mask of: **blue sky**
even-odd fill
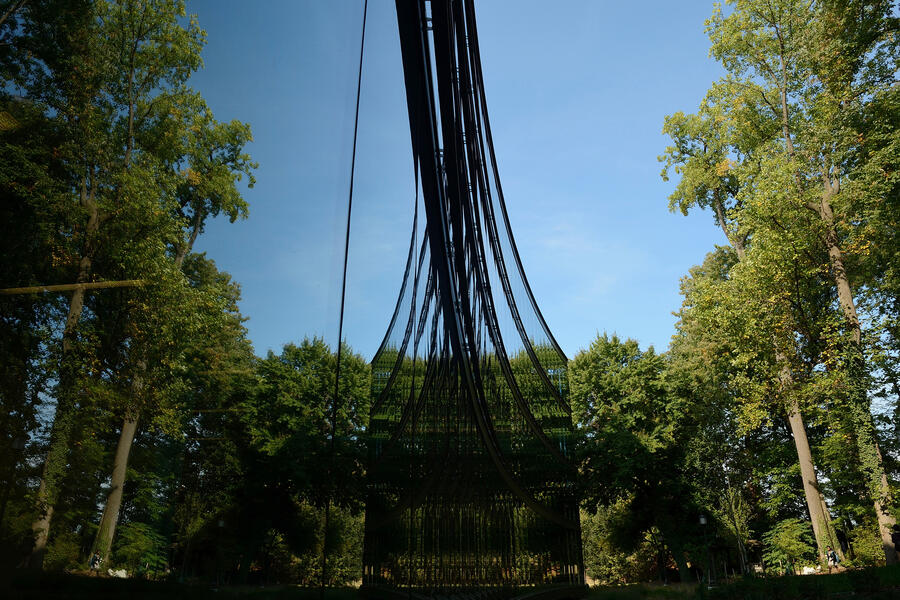
[[[639,5],[601,0],[574,2],[478,0],[477,11],[485,83],[500,171],[511,221],[527,275],[543,313],[564,351],[571,357],[605,330],[665,350],[674,331],[679,279],[716,244],[726,243],[708,212],[686,217],[668,212],[667,199],[674,184],[661,181],[658,159],[668,141],[661,133],[664,115],[693,110],[722,69],[710,59],[703,23],[713,10],[712,2],[646,2]],[[223,218],[210,223],[197,245],[243,286],[242,310],[257,354],[313,335],[336,341],[362,5],[362,0],[274,1],[189,0],[187,7],[208,33],[204,68],[191,79],[220,120],[237,119],[251,123],[255,141],[247,148],[259,163],[256,186],[246,192],[251,218],[232,225]],[[389,324],[405,262],[413,209],[413,175],[394,1],[370,1],[362,89],[344,337],[359,352],[370,359]]]

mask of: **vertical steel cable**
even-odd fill
[[[414,263],[415,271],[411,304],[411,315],[415,315],[416,295],[418,291],[421,271],[419,262],[421,249],[418,244],[417,234],[418,216],[419,161],[414,157],[414,168],[415,190],[413,229],[413,242],[416,254]],[[413,579],[413,551],[414,541],[413,537],[415,505],[414,500],[414,495],[409,493],[409,518],[407,571],[408,575],[407,579],[408,597],[412,599]],[[413,341],[412,372],[412,378],[409,401],[411,406],[415,406],[418,396],[416,392],[415,377],[417,365],[418,345],[418,336]],[[413,482],[413,462],[412,457],[415,452],[415,441],[417,414],[413,413],[410,428],[409,453],[409,483]],[[417,328],[417,324],[413,323],[414,328]]]
[[[330,423],[331,435],[329,446],[329,475],[333,476],[334,453],[337,421],[342,350],[343,324],[344,319],[350,232],[356,156],[361,89],[368,0],[364,0],[364,4],[359,59],[357,87],[351,160],[347,218],[346,224],[342,279],[342,286],[339,319],[335,382]],[[324,521],[321,584],[321,596],[324,600],[327,577],[328,541],[329,516],[331,500],[330,496],[326,499]]]

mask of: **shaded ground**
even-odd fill
[[[599,587],[591,588],[586,600],[641,600],[645,599],[662,600],[694,600],[697,586],[693,584],[676,584],[665,586],[657,584],[637,584],[628,586],[610,587]]]
[[[645,584],[608,588],[592,588],[586,600],[638,600],[649,599],[668,600],[844,600],[900,600],[900,566],[852,570],[831,574],[747,579],[739,580],[711,589],[695,585],[676,585],[666,586]]]
[[[828,600],[859,599],[875,600],[888,599],[900,599],[900,565],[863,569],[851,569],[840,573],[804,576],[788,576],[776,578],[765,578],[741,580],[713,590],[701,590],[702,596],[711,600]]]
[[[642,584],[638,585],[590,589],[586,600],[842,600],[900,600],[900,566],[853,570],[831,575],[794,576],[740,580],[709,590],[702,586],[677,584],[668,586]],[[218,588],[207,586],[128,579],[101,578],[70,574],[43,574],[38,576],[20,571],[0,586],[0,598],[11,600],[148,600],[161,598],[167,600],[233,600],[238,598],[252,600],[320,600],[319,588],[302,588],[291,586],[225,586]],[[325,600],[357,600],[361,597],[355,588],[328,588],[325,594]]]
[[[159,599],[172,600],[233,600],[237,598],[252,600],[321,600],[321,589],[300,588],[295,586],[223,586],[218,588],[207,585],[194,585],[171,582],[123,579],[66,574],[45,574],[38,576],[18,573],[0,588],[0,598],[11,600],[151,600]],[[351,588],[327,588],[325,592],[325,600],[359,600],[358,590]]]

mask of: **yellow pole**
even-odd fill
[[[133,287],[146,285],[145,280],[122,280],[120,281],[113,281],[93,282],[39,286],[0,289],[0,295],[13,295],[39,293],[73,291],[79,289],[95,289],[106,288]]]

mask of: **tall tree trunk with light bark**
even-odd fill
[[[772,338],[779,375],[779,396],[785,404],[788,422],[792,433],[801,473],[801,482],[815,537],[820,562],[826,560],[826,548],[830,545],[843,557],[841,547],[837,542],[827,504],[819,489],[819,485],[805,426],[799,406],[793,392],[795,382],[788,357],[779,346],[777,340]],[[744,239],[728,227],[724,207],[720,198],[715,196],[712,204],[720,227],[734,249],[740,262],[744,260],[746,253]]]
[[[110,552],[117,524],[122,501],[123,490],[126,479],[129,455],[137,429],[139,411],[135,408],[127,414],[124,420],[115,455],[111,479],[111,485],[96,537],[93,549],[106,561]]]
[[[887,564],[898,564],[898,554],[890,537],[897,520],[890,510],[892,500],[891,489],[884,466],[876,429],[870,410],[866,382],[866,364],[862,344],[861,327],[834,221],[831,201],[840,191],[839,179],[830,177],[827,171],[823,174],[824,191],[819,205],[815,207],[825,229],[825,242],[828,249],[832,275],[837,289],[839,302],[849,336],[848,357],[850,392],[850,415],[856,436],[859,457],[876,513],[883,552]]]
[[[826,550],[827,546],[832,546],[838,554],[842,553],[833,528],[829,511],[821,493],[805,427],[796,398],[790,392],[793,385],[793,377],[783,354],[778,359],[781,365],[779,381],[783,397],[787,399],[787,417],[796,448],[805,498],[817,546],[820,561],[827,561]]]
[[[840,307],[850,339],[849,350],[849,376],[851,389],[850,408],[852,424],[855,430],[858,454],[873,502],[887,564],[897,564],[899,558],[891,540],[891,532],[896,520],[888,508],[892,503],[890,489],[885,471],[867,396],[866,369],[861,339],[861,328],[835,224],[831,202],[840,192],[840,174],[837,168],[830,165],[827,158],[822,167],[823,190],[818,203],[811,202],[806,206],[818,216],[824,228],[824,241],[828,252],[832,275],[837,291]],[[793,162],[796,154],[792,138],[787,99],[788,81],[784,43],[780,48],[781,85],[779,91],[781,107],[781,123],[787,157]],[[802,174],[798,169],[794,174],[798,194],[801,189]]]
[[[129,459],[139,420],[141,408],[144,404],[145,382],[148,375],[146,360],[138,358],[130,387],[130,405],[123,420],[114,460],[109,492],[92,549],[98,552],[105,562],[108,557],[111,549],[120,512]],[[203,220],[203,213],[198,210],[195,214],[187,241],[179,245],[174,261],[176,268],[181,269],[185,258],[191,251],[199,233]]]

